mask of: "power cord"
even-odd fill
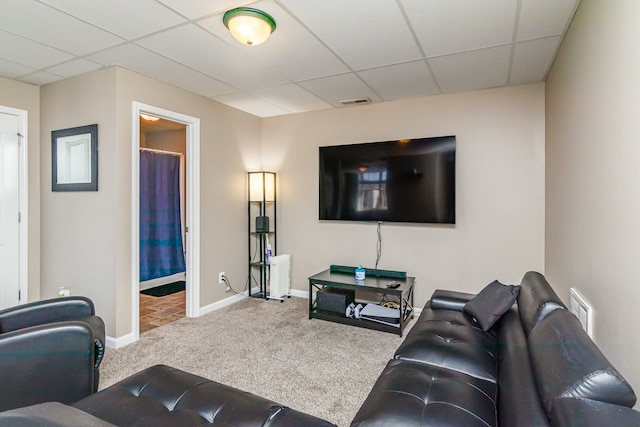
[[[381,226],[383,222],[382,221],[378,221],[377,226],[377,237],[376,254],[375,269],[379,268],[378,267],[378,264],[381,257],[382,251],[382,243]]]
[[[226,275],[224,275],[223,274],[222,279],[226,284],[226,290],[227,292],[230,291],[237,295],[245,295],[241,292],[238,292],[235,290],[233,288],[230,281]],[[246,286],[245,289],[246,291]]]

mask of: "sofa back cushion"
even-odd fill
[[[496,326],[498,333],[498,350],[499,376],[498,389],[499,425],[514,427],[549,427],[549,420],[538,394],[529,357],[527,339],[524,333],[517,310],[514,306],[503,315]]]
[[[528,337],[529,350],[535,379],[539,393],[548,414],[551,414],[554,399],[562,397],[577,397],[591,399],[631,407],[636,403],[636,396],[628,383],[610,363],[584,331],[578,319],[566,310],[555,310],[539,322]]]
[[[544,318],[550,313],[559,308],[567,309],[541,273],[530,271],[525,274],[521,282],[521,286],[517,301],[523,327],[526,334],[529,335],[532,329]]]

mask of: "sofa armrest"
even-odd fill
[[[73,297],[57,298],[34,302],[0,310],[0,333],[4,333],[42,324],[72,320],[76,320],[83,317],[91,316],[95,314],[95,310],[93,302],[87,297]]]
[[[95,343],[95,353],[96,355],[94,363],[94,367],[97,368],[99,367],[104,355],[105,349],[105,325],[103,319],[97,316],[89,316],[85,317],[79,318],[77,320],[87,324],[92,331],[94,337]]]
[[[41,404],[0,412],[0,425],[19,427],[75,427],[79,426],[88,427],[115,427],[114,425],[75,408],[56,402],[47,402]]]
[[[71,321],[36,326],[0,335],[0,407],[0,411],[51,401],[58,401],[64,403],[72,403],[93,393],[95,386],[95,342],[91,328],[85,322]]]
[[[587,427],[598,427],[605,426],[628,427],[634,426],[636,427],[640,425],[640,413],[627,407],[604,402],[581,398],[557,398],[553,406],[553,410],[551,416],[551,425],[554,427],[570,427],[574,426]]]
[[[445,309],[457,311],[462,311],[466,303],[470,301],[475,295],[467,293],[445,290],[436,290],[432,295],[430,302],[430,307],[433,309]]]

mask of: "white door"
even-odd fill
[[[15,115],[0,113],[0,309],[19,304],[19,292],[20,288],[19,273],[20,269],[19,240],[19,142],[20,118]]]

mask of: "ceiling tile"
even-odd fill
[[[84,59],[81,58],[73,60],[55,66],[47,68],[46,71],[66,78],[86,73],[100,69],[103,65]]]
[[[226,83],[238,89],[249,90],[287,83],[287,80],[267,68],[256,61],[195,25],[188,24],[142,39],[137,43],[164,56],[169,57],[187,66]]]
[[[300,85],[323,100],[334,106],[342,106],[341,101],[357,99],[368,98],[372,101],[381,101],[381,97],[365,84],[355,74],[349,73],[301,82],[299,82]]]
[[[571,18],[579,0],[522,0],[522,3],[518,28],[517,40],[520,41],[557,35],[562,35],[568,23]]]
[[[12,62],[0,59],[0,76],[11,79],[36,71],[32,68]]]
[[[346,65],[304,27],[287,12],[271,0],[256,3],[252,5],[270,14],[276,21],[276,29],[267,42],[257,46],[244,46],[234,39],[222,22],[222,16],[218,15],[198,22],[198,24],[237,50],[293,81],[306,80],[320,77],[348,72]]]
[[[255,96],[281,107],[291,113],[297,113],[307,111],[312,111],[330,108],[331,105],[323,101],[299,86],[295,84],[290,84],[258,90],[249,92]]]
[[[186,19],[155,0],[120,0],[98,1],[76,0],[39,0],[58,9],[115,34],[130,40],[167,28],[186,22]]]
[[[209,97],[234,92],[233,88],[217,80],[168,59],[137,45],[131,43],[106,50],[90,56],[88,58],[105,65],[112,65],[117,64],[140,73],[205,96]]]
[[[6,60],[38,69],[48,67],[71,59],[74,57],[67,53],[41,44],[13,34],[5,32],[0,30],[0,57]]]
[[[427,96],[438,94],[439,90],[424,60],[377,68],[356,73],[386,101],[394,100],[413,97]]]
[[[401,0],[407,12],[409,19],[427,57],[431,57],[441,55],[494,46],[512,42],[515,20],[517,0]]]
[[[37,85],[42,85],[52,83],[57,81],[65,79],[61,76],[50,73],[43,71],[38,71],[21,77],[17,80],[27,83]]]
[[[12,19],[0,20],[0,29],[19,35],[24,37],[74,54],[81,55],[123,42],[120,38],[43,4],[30,0],[1,0],[0,5],[0,16],[11,16]]]
[[[192,20],[210,15],[216,13],[222,13],[228,10],[239,6],[240,0],[187,0],[157,0],[159,1],[186,17]]]
[[[511,46],[498,47],[433,58],[429,60],[437,82],[444,93],[450,93],[468,91],[507,85]]]
[[[329,0],[319,1],[297,0],[279,0],[283,5],[299,17],[311,31],[317,36],[348,65],[354,70],[360,70],[423,58],[418,47],[396,2],[387,0]]]
[[[515,85],[543,81],[546,77],[547,72],[550,68],[557,49],[560,42],[560,36],[547,38],[518,43],[515,45],[513,61],[511,68],[511,74],[509,83]]]
[[[212,99],[234,108],[262,118],[284,115],[289,113],[287,110],[251,95],[246,93],[234,93],[236,94],[223,95]]]

